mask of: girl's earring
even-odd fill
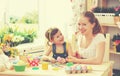
[[[52,45],[54,43],[51,41],[49,41],[49,44]]]

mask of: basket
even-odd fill
[[[14,68],[16,72],[21,72],[25,71],[26,65],[14,65]]]

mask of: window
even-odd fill
[[[9,23],[15,24],[15,23],[30,24],[38,24],[38,0],[9,0],[8,4],[9,8],[8,9]]]
[[[40,0],[39,5],[39,28],[40,32],[39,30],[40,40],[41,38],[40,43],[43,44],[45,43],[45,33],[48,28],[53,27],[58,27],[62,32],[65,37],[65,39],[67,39],[71,37],[74,26],[70,26],[72,22],[72,15],[73,17],[72,9],[71,5],[70,0]]]
[[[0,27],[3,27],[2,26],[6,28],[6,30],[0,31],[0,39],[3,40],[3,39],[6,33],[7,35],[12,34],[15,36],[13,37],[20,36],[24,37],[24,41],[21,41],[24,43],[33,42],[33,34],[34,36],[36,35],[36,31],[38,31],[38,20],[39,22],[38,16],[39,12],[38,14],[38,6],[39,0],[0,0],[0,11],[1,9],[0,16]],[[9,30],[8,31],[6,27],[8,27]],[[32,33],[35,32],[34,34]],[[0,28],[1,30],[2,28]],[[0,41],[2,42],[4,41]]]

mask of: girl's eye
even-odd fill
[[[56,37],[59,38],[59,36]]]

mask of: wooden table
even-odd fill
[[[53,70],[53,68],[50,64],[48,70],[43,70],[41,69],[41,65],[38,67],[40,67],[39,70],[32,70],[32,68],[25,68],[27,69],[23,72],[16,72],[13,70],[7,70],[4,72],[0,72],[0,76],[108,76],[108,73],[110,69],[110,65],[112,64],[108,63],[104,63],[100,65],[89,65],[92,66],[93,70],[91,73],[85,73],[71,74],[67,74],[64,69],[65,68],[61,68],[58,70],[57,71]],[[82,65],[88,65],[86,64],[79,64]]]

